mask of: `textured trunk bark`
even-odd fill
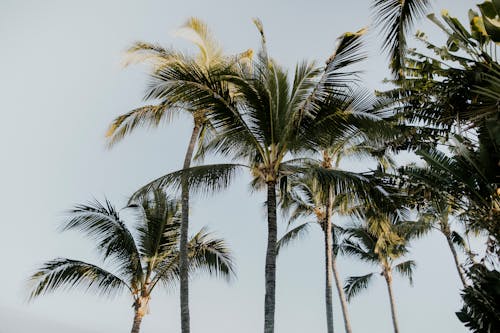
[[[325,212],[326,214],[323,228],[324,234],[325,258],[325,302],[326,308],[327,330],[328,333],[333,333],[334,331],[333,313],[332,298],[332,270],[333,272],[332,257],[333,254],[332,249],[332,241],[331,208],[332,196],[330,192],[328,196],[328,201],[325,208]]]
[[[346,298],[342,285],[341,281],[336,265],[336,257],[334,254],[332,257],[332,266],[333,274],[335,279],[336,287],[338,292],[342,310],[344,322],[345,330],[346,333],[352,333],[348,311],[347,302]]]
[[[392,273],[390,269],[385,269],[384,271],[384,275],[387,285],[390,302],[392,319],[395,333],[399,333],[399,328],[398,328],[396,312],[395,301],[392,288]]]
[[[464,288],[467,287],[467,283],[465,277],[465,275],[460,265],[460,262],[455,248],[453,242],[451,238],[451,233],[449,232],[443,231],[444,234],[453,257],[457,271],[458,271],[459,276]]]
[[[136,310],[135,312],[133,324],[132,328],[131,333],[139,333],[140,329],[140,327],[142,320],[143,316],[140,312]]]
[[[277,232],[276,200],[276,184],[273,182],[267,182],[267,201],[268,223],[268,238],[265,269],[265,298],[264,333],[274,333],[275,299],[276,267],[276,254]]]
[[[189,293],[188,264],[188,238],[189,216],[189,189],[187,177],[183,177],[182,182],[181,200],[182,206],[182,214],[180,230],[180,296],[181,318],[181,333],[190,333]],[[184,161],[183,168],[186,169],[190,167],[194,149],[200,129],[199,125],[195,125],[193,129]]]

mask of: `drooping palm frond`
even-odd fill
[[[156,189],[170,189],[174,191],[179,190],[184,176],[187,180],[189,188],[193,193],[199,193],[206,194],[218,192],[227,188],[232,180],[244,166],[239,164],[215,164],[213,165],[207,165],[197,166],[182,170],[177,171],[167,174],[152,181],[141,188],[133,194],[130,200],[132,202],[137,198],[147,193]]]
[[[108,147],[112,147],[130,133],[138,128],[146,128],[157,127],[163,121],[168,124],[178,113],[182,112],[183,109],[178,106],[172,105],[165,102],[156,105],[149,105],[137,108],[125,114],[118,116],[112,123],[108,129],[106,136],[108,139]]]
[[[140,275],[142,271],[139,251],[136,246],[135,240],[127,227],[121,220],[117,211],[107,199],[104,205],[97,201],[84,205],[78,205],[69,212],[68,219],[61,226],[61,231],[72,230],[77,230],[83,232],[90,238],[97,242],[97,249],[104,259],[109,259],[116,262],[124,274],[130,277]]]
[[[91,291],[104,296],[112,296],[117,294],[125,288],[131,289],[127,283],[115,275],[95,265],[80,261],[64,258],[59,258],[51,261],[47,262],[30,277],[30,282],[35,285],[31,289],[29,298],[32,299],[61,288],[72,289],[80,287],[87,291]]]
[[[295,241],[298,240],[308,234],[310,227],[313,222],[306,222],[290,230],[289,230],[278,240],[277,245],[277,250],[278,254],[281,250],[281,249],[289,245]]]
[[[366,275],[360,276],[353,276],[348,278],[344,286],[344,291],[346,295],[348,301],[350,301],[353,297],[357,295],[363,290],[367,288],[368,288],[369,284],[374,273],[371,273]]]
[[[206,228],[202,228],[199,232],[190,239],[189,244],[189,250],[190,270],[200,270],[205,271],[212,275],[219,276],[229,280],[235,276],[234,260],[225,241],[218,238],[214,238],[212,234],[208,232]]]
[[[412,260],[409,260],[398,264],[393,267],[393,269],[403,277],[409,278],[408,279],[411,286],[413,283],[413,272],[416,267],[416,263]]]
[[[425,15],[431,3],[430,0],[375,0],[372,5],[375,13],[375,20],[374,25],[382,27],[381,31],[384,38],[382,49],[388,53],[390,57],[390,66],[393,73],[398,77],[402,74],[401,71],[405,66],[405,58],[407,50],[406,36],[415,21]]]

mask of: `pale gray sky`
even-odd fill
[[[135,1],[1,0],[0,5],[0,111],[0,151],[2,155],[0,258],[3,266],[0,282],[4,289],[0,298],[1,333],[28,332],[67,332],[72,327],[83,333],[125,332],[130,329],[132,318],[131,300],[125,296],[110,300],[79,292],[57,293],[26,304],[26,279],[36,266],[46,260],[60,256],[95,261],[91,243],[74,233],[59,234],[56,230],[64,212],[75,204],[106,196],[119,207],[125,204],[127,196],[153,178],[180,168],[191,125],[188,119],[181,119],[173,125],[150,131],[138,131],[111,150],[105,149],[104,132],[114,117],[140,105],[146,80],[145,67],[135,67],[124,70],[120,67],[123,51],[135,40],[157,42],[185,49],[189,44],[173,37],[172,32],[190,16],[198,16],[207,22],[229,53],[258,47],[258,35],[250,20],[253,16],[263,20],[272,57],[289,68],[302,59],[316,59],[321,62],[331,54],[337,36],[346,31],[354,31],[370,24],[369,1],[240,1]],[[256,333],[263,327],[263,277],[266,229],[264,221],[263,193],[249,194],[247,176],[243,176],[225,193],[213,197],[193,199],[192,232],[207,224],[231,244],[237,261],[238,279],[230,284],[200,275],[191,283],[192,332],[227,332]],[[411,255],[418,263],[414,288],[398,278],[394,283],[402,332],[467,332],[453,314],[460,308],[459,282],[444,240],[437,234],[414,244]],[[316,230],[309,238],[286,250],[278,260],[276,332],[325,332],[323,290],[323,250],[320,232]],[[369,290],[350,304],[354,332],[389,332],[391,328],[389,305],[384,284],[379,278]],[[143,332],[179,332],[178,293],[175,288],[168,291],[157,290],[151,305],[151,314],[144,319]],[[376,89],[387,74],[385,59],[379,56],[377,34],[371,34],[368,41],[371,58],[365,65],[365,83]],[[435,11],[447,8],[462,19],[474,2],[462,0],[435,0]],[[343,276],[366,273],[371,269],[351,259],[340,259],[339,266]],[[335,303],[336,330],[343,333],[339,305]],[[420,22],[418,27],[429,27],[428,22]],[[360,169],[360,165],[349,164],[351,168]]]

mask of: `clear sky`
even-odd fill
[[[109,300],[81,292],[57,293],[26,304],[27,277],[42,261],[61,256],[97,262],[91,243],[75,233],[59,234],[56,229],[65,211],[75,204],[106,196],[120,208],[126,203],[127,196],[152,179],[181,167],[191,125],[189,119],[180,119],[173,125],[147,131],[138,131],[111,150],[105,148],[104,132],[114,117],[140,105],[146,81],[145,67],[120,68],[123,52],[135,40],[152,41],[187,49],[187,43],[174,37],[172,32],[190,16],[197,16],[206,21],[229,53],[258,48],[258,33],[250,21],[253,16],[263,21],[271,54],[277,61],[290,68],[301,59],[326,60],[333,50],[336,37],[346,31],[354,31],[371,24],[369,0],[330,1],[201,1],[135,1],[1,0],[0,5],[0,100],[1,206],[0,252],[1,272],[0,320],[2,333],[27,332],[125,332],[130,329],[132,318],[131,300],[125,296]],[[248,186],[249,177],[244,175],[224,194],[193,200],[191,230],[208,225],[231,244],[237,261],[238,279],[230,284],[198,275],[191,284],[192,332],[228,332],[253,333],[261,331],[263,325],[264,265],[266,230],[263,193],[250,193]],[[394,281],[401,331],[407,333],[432,332],[453,333],[466,331],[453,314],[460,308],[459,290],[460,284],[444,239],[436,234],[413,244],[411,257],[418,261],[414,288],[398,278]],[[320,230],[315,230],[308,238],[283,252],[278,261],[276,331],[282,333],[325,332],[323,250]],[[389,304],[384,284],[380,276],[369,290],[354,300],[350,306],[354,332],[391,332]],[[179,332],[178,291],[174,288],[154,294],[150,314],[143,320],[143,332]],[[365,84],[371,88],[380,88],[383,78],[388,76],[385,59],[379,54],[377,33],[372,33],[367,40],[371,58],[365,64]],[[475,2],[462,0],[434,0],[435,12],[447,7],[451,14],[464,18]],[[340,259],[339,266],[342,276],[364,274],[374,269],[358,263],[353,259]],[[339,305],[335,303],[336,332],[343,332]],[[416,24],[426,31],[434,31],[426,21]],[[346,168],[363,169],[359,162],[346,164]],[[286,224],[280,221],[282,233]]]

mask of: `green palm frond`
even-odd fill
[[[105,206],[98,201],[85,205],[78,205],[69,212],[68,219],[61,226],[61,231],[72,230],[77,230],[83,232],[90,238],[97,242],[97,249],[104,258],[116,261],[125,274],[132,276],[140,275],[142,271],[139,251],[136,246],[135,240],[127,227],[121,220],[116,210],[110,202],[106,200]]]
[[[166,123],[170,123],[175,116],[180,113],[183,109],[174,105],[169,105],[166,103],[161,103],[158,105],[149,105],[137,108],[125,114],[119,116],[112,122],[105,136],[108,138],[108,147],[112,147],[137,128],[145,128],[158,127],[163,120]]]
[[[407,34],[416,20],[424,16],[431,4],[430,0],[375,0],[372,5],[375,13],[375,25],[382,27],[381,31],[384,39],[382,48],[390,55],[390,66],[393,73],[398,77],[401,75],[401,71],[405,66],[405,58],[407,50],[406,34]]]
[[[455,245],[462,250],[466,252],[467,251],[469,250],[468,247],[466,240],[457,232],[456,231],[452,231],[451,234],[451,239],[454,245]]]
[[[360,292],[368,287],[372,277],[373,277],[373,273],[371,273],[366,275],[360,276],[353,276],[348,278],[344,286],[344,291],[346,295],[348,301],[351,301],[352,298],[360,293]]]
[[[310,226],[312,222],[306,222],[290,230],[289,230],[278,240],[277,245],[277,250],[278,254],[281,250],[281,249],[289,245],[295,241],[301,238],[306,236],[308,234]]]
[[[180,201],[171,197],[167,196],[165,192],[158,189],[137,199],[140,217],[138,227],[137,225],[138,242],[141,253],[147,264],[153,267],[159,262],[163,261],[165,257],[175,250],[179,240],[179,235],[181,206]]]
[[[227,188],[231,181],[244,166],[239,164],[216,164],[212,165],[207,165],[197,166],[173,172],[158,178],[147,184],[135,192],[129,201],[132,202],[141,196],[151,191],[158,189],[170,189],[175,191],[180,189],[182,180],[184,177],[188,180],[188,184],[190,191],[204,194],[215,193]]]
[[[97,266],[85,262],[73,260],[65,258],[59,258],[47,262],[31,276],[30,281],[34,286],[32,287],[29,298],[32,299],[62,288],[68,290],[80,287],[87,291],[91,291],[104,296],[112,296],[117,294],[125,288],[131,289],[125,282],[115,275]]]
[[[403,262],[394,266],[393,269],[403,277],[409,278],[408,279],[411,286],[413,283],[413,272],[416,267],[416,263],[412,260],[408,260],[408,261]]]
[[[235,276],[234,260],[226,242],[218,238],[214,238],[212,234],[207,231],[207,229],[203,228],[189,241],[189,250],[190,270],[200,270],[205,271],[212,275],[223,277],[228,280],[229,280]]]

